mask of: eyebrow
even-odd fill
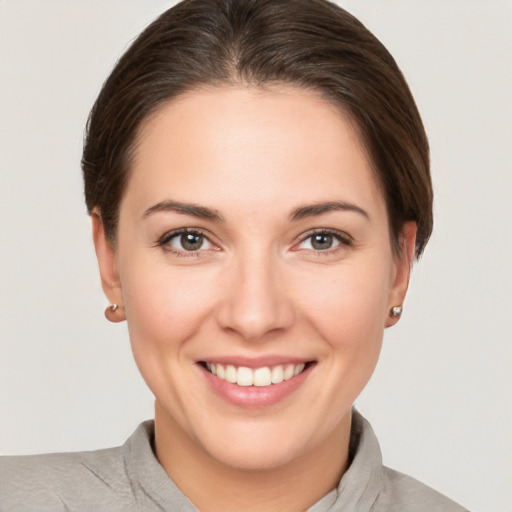
[[[212,221],[222,222],[225,220],[218,211],[207,207],[189,203],[184,203],[170,200],[166,200],[158,203],[145,210],[142,216],[143,219],[156,212],[164,212],[168,211],[191,216],[203,219],[214,220]]]
[[[144,219],[153,213],[169,211],[204,219],[220,222],[224,221],[223,216],[216,210],[206,207],[190,203],[185,203],[169,200],[158,202],[146,210],[141,217]],[[351,203],[343,201],[329,201],[302,206],[292,211],[290,218],[294,222],[309,217],[317,216],[334,211],[344,211],[355,212],[370,220],[369,214],[361,208]]]
[[[345,211],[358,213],[370,221],[370,215],[363,209],[351,203],[343,201],[329,201],[302,206],[296,209],[291,213],[290,218],[293,222],[299,220],[309,217],[319,216],[325,213],[336,211]]]

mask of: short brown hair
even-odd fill
[[[420,255],[432,232],[432,188],[430,175],[428,142],[419,113],[407,84],[394,59],[376,37],[349,13],[327,0],[185,0],[164,13],[143,31],[121,58],[103,86],[89,117],[82,162],[88,212],[99,206],[108,239],[115,245],[119,206],[128,180],[132,149],[141,123],[162,105],[180,94],[200,86],[243,84],[258,86],[275,82],[292,84],[316,91],[349,114],[356,121],[387,204],[392,241],[396,249],[404,221],[415,221],[418,226],[416,254]]]

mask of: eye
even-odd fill
[[[311,235],[303,242],[312,249],[321,251],[331,249],[340,243],[339,240],[335,239],[333,235],[328,233],[316,233],[318,234]]]
[[[326,230],[318,230],[304,237],[300,243],[295,246],[295,250],[310,250],[320,252],[324,252],[334,250],[342,245],[351,246],[351,241],[348,235],[343,234]]]
[[[196,253],[200,251],[214,249],[215,247],[205,235],[199,230],[181,229],[167,234],[159,241],[159,244],[171,252],[180,253]]]

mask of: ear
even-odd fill
[[[400,238],[400,249],[398,253],[395,257],[395,273],[389,295],[388,300],[388,315],[385,326],[389,327],[396,324],[399,321],[400,315],[394,316],[390,313],[391,309],[396,306],[402,306],[408,289],[410,274],[415,255],[416,244],[417,224],[412,221],[405,223]]]
[[[112,308],[107,308],[106,314],[108,319],[115,322],[121,321],[125,319],[122,298],[122,290],[118,272],[116,256],[115,250],[106,237],[100,209],[95,207],[91,213],[93,238],[101,279],[102,287],[105,294],[110,303],[118,305],[118,307],[112,311],[117,311],[116,315],[107,315],[107,311]]]

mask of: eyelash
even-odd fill
[[[305,249],[316,255],[321,256],[326,256],[331,255],[337,252],[342,246],[347,247],[353,247],[353,239],[347,233],[331,229],[323,228],[318,228],[304,234],[300,239],[298,243],[294,244],[294,248],[295,247],[310,239],[316,235],[324,235],[331,236],[339,242],[339,245],[325,250]]]
[[[171,240],[185,234],[201,236],[212,245],[216,245],[211,240],[210,236],[202,230],[197,228],[179,228],[181,229],[174,230],[163,235],[158,241],[156,245],[162,247],[167,252],[179,257],[198,257],[203,250],[191,251],[181,250],[177,250],[168,245]]]
[[[202,236],[209,243],[215,246],[208,234],[202,230],[197,228],[181,228],[164,234],[157,242],[157,246],[161,247],[166,251],[178,257],[198,257],[204,249],[195,251],[177,250],[168,245],[171,240],[182,235],[187,234]],[[340,246],[350,247],[353,246],[353,240],[348,234],[335,230],[322,228],[318,228],[304,234],[300,239],[293,247],[296,247],[316,235],[323,235],[332,236],[340,244],[334,247],[325,250],[307,249],[310,252],[319,256],[325,256],[333,254],[339,250]],[[296,252],[301,249],[295,249]]]

